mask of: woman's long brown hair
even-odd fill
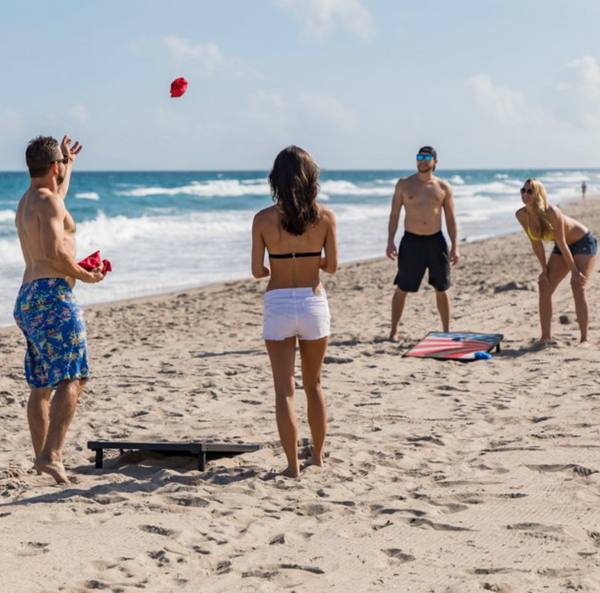
[[[318,168],[309,154],[301,148],[294,146],[289,146],[280,152],[276,158],[272,169],[268,177],[273,198],[282,216],[282,225],[285,231],[293,235],[300,235],[304,233],[308,225],[316,223],[319,217],[319,213],[316,200],[319,189],[318,180]]]

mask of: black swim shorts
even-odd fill
[[[597,254],[597,240],[594,234],[589,230],[583,237],[568,246],[569,249],[572,255],[589,255],[593,256]],[[552,253],[558,255],[562,255],[562,254],[557,244],[555,244]]]
[[[429,270],[429,283],[436,291],[446,291],[450,286],[450,267],[447,243],[441,231],[432,235],[421,235],[405,232],[398,250],[398,272],[394,281],[400,290],[407,292],[417,292],[426,270]]]

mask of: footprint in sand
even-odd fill
[[[209,501],[201,497],[170,497],[172,501],[181,506],[199,508],[204,508],[210,505]]]
[[[345,364],[352,363],[355,359],[347,357],[342,357],[326,356],[324,360],[324,364]]]
[[[152,559],[155,560],[158,566],[161,567],[167,564],[170,564],[171,561],[167,554],[166,550],[159,550],[157,551],[152,551],[148,552],[148,556]]]
[[[599,470],[586,468],[577,464],[542,464],[540,465],[526,465],[527,468],[535,471],[546,472],[572,471],[581,477],[588,477],[593,474],[598,473]]]
[[[49,544],[44,542],[22,542],[17,549],[17,556],[24,557],[28,557],[35,556],[49,552]]]
[[[408,524],[414,527],[421,527],[430,528],[437,531],[471,531],[470,529],[451,525],[447,524],[435,523],[427,519],[421,518],[413,518],[408,520]]]
[[[97,590],[101,590],[108,589],[109,585],[103,582],[93,579],[92,580],[86,581],[84,585],[86,589]]]
[[[318,567],[314,566],[310,566],[295,564],[291,564],[285,563],[287,564],[279,564],[279,568],[283,569],[298,570],[309,572],[315,574],[322,575],[320,574],[325,574],[325,571]]]
[[[402,564],[407,562],[414,561],[415,557],[409,554],[403,553],[401,549],[392,548],[388,549],[381,550],[390,557]]]
[[[175,531],[165,528],[159,526],[151,525],[141,525],[140,529],[147,532],[167,537],[171,537],[175,535]]]

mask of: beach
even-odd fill
[[[382,259],[343,264],[335,277],[323,277],[332,312],[332,335],[323,375],[329,418],[325,468],[307,467],[296,480],[277,474],[286,465],[276,429],[271,371],[261,334],[263,280],[233,281],[169,294],[85,307],[93,378],[81,398],[65,446],[65,466],[78,482],[70,487],[54,486],[50,477],[35,475],[26,416],[27,390],[22,371],[24,340],[16,327],[0,328],[0,512],[2,593],[83,592],[97,589],[114,593],[151,592],[392,591],[434,593],[600,591],[600,471],[599,448],[600,276],[597,270],[589,284],[591,348],[578,348],[579,333],[568,278],[554,294],[554,345],[540,349],[537,295],[538,263],[523,232],[461,245],[462,261],[453,271],[453,330],[504,334],[500,352],[491,359],[465,363],[401,357],[405,351],[430,331],[441,331],[433,290],[424,286],[408,298],[398,343],[387,342],[395,263]],[[209,461],[205,473],[198,472],[194,458],[107,452],[104,469],[96,469],[88,440],[207,441],[263,444],[261,451]],[[564,212],[600,232],[600,196],[566,204]],[[298,374],[296,402],[303,457],[310,447],[304,396]]]

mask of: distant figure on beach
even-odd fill
[[[82,147],[77,141],[71,148],[71,139],[65,136],[60,146],[53,137],[38,137],[30,142],[26,151],[26,160],[31,179],[30,187],[20,199],[15,221],[25,263],[25,271],[14,309],[14,319],[26,338],[25,375],[31,389],[27,410],[27,415],[36,458],[34,464],[37,470],[51,475],[57,483],[70,484],[61,458],[67,431],[74,415],[77,402],[89,374],[88,365],[86,331],[82,312],[72,291],[76,279],[89,283],[99,282],[105,277],[99,269],[87,271],[76,264],[75,223],[64,203],[68,191],[73,165]]]
[[[587,190],[587,186],[585,180],[584,180],[581,185],[582,199],[585,200]]]
[[[516,217],[530,240],[533,251],[541,265],[541,272],[538,280],[539,288],[539,307],[541,327],[541,340],[548,343],[551,339],[552,296],[560,282],[571,272],[571,284],[580,331],[581,346],[588,346],[589,309],[586,294],[586,287],[596,262],[597,240],[593,233],[583,224],[565,215],[556,207],[549,204],[545,188],[541,182],[533,178],[527,179],[520,191],[524,206],[516,212]],[[545,255],[543,241],[555,241],[554,245],[547,262]]]
[[[437,162],[437,153],[432,147],[426,146],[420,149],[416,157],[417,173],[407,178],[402,178],[397,182],[393,198],[389,221],[387,257],[398,262],[398,272],[394,281],[396,288],[392,302],[392,312],[390,340],[395,340],[408,293],[414,293],[418,291],[426,270],[429,270],[428,281],[435,291],[437,308],[440,315],[444,332],[448,332],[450,325],[450,300],[447,292],[450,286],[450,264],[455,265],[459,260],[459,252],[457,240],[457,230],[452,189],[448,182],[433,175]],[[398,227],[400,214],[403,206],[405,210],[404,233],[397,251],[395,244],[395,237]],[[444,214],[451,243],[450,253],[442,231],[442,210]]]
[[[300,469],[298,455],[298,428],[294,410],[296,341],[298,340],[302,367],[302,383],[307,399],[308,420],[313,440],[313,450],[308,465],[322,466],[324,461],[324,444],[327,423],[326,406],[321,383],[321,372],[330,333],[330,314],[326,293],[320,281],[320,270],[334,275],[338,265],[335,217],[331,211],[316,202],[318,191],[318,168],[309,154],[300,148],[291,145],[279,153],[268,178],[275,205],[258,212],[254,218],[252,234],[252,273],[255,278],[270,277],[264,298],[263,336],[270,359],[273,375],[276,400],[276,417],[279,434],[287,460],[287,468],[281,473],[289,477],[298,477]],[[264,265],[265,249],[268,253],[270,266]]]

